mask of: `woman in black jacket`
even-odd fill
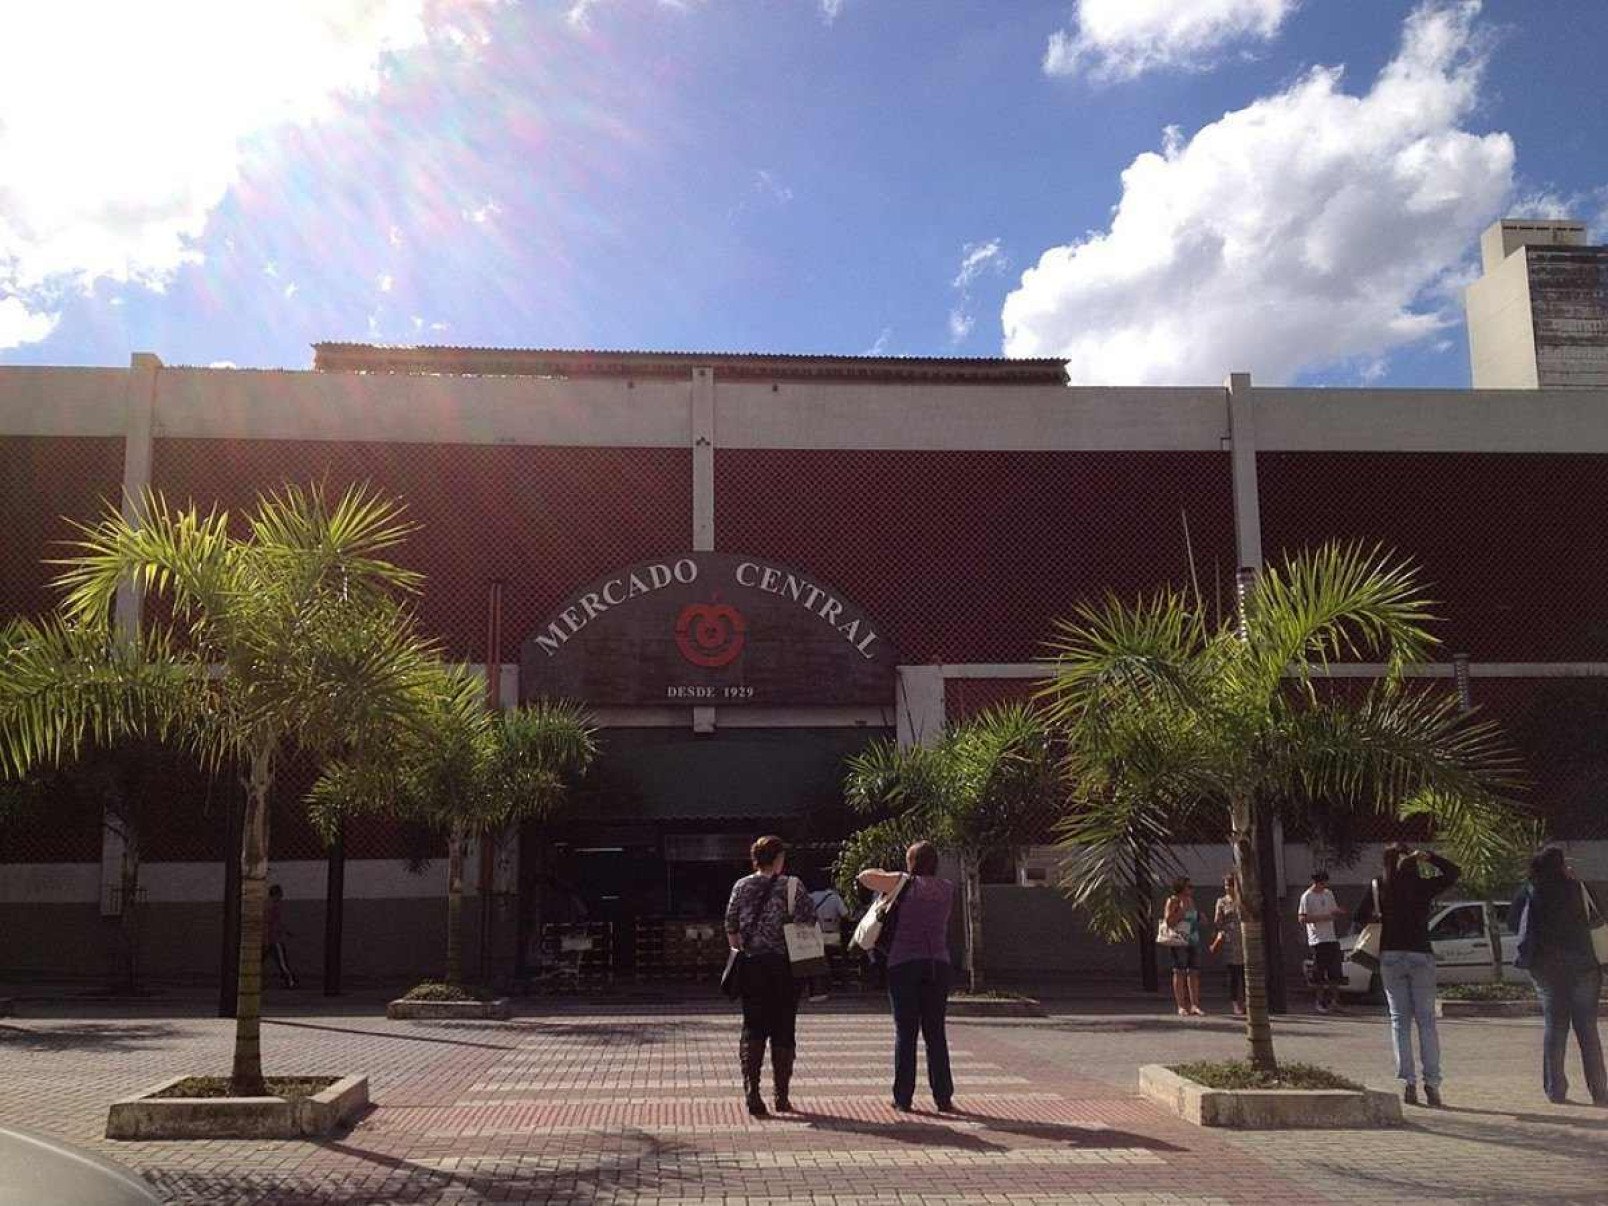
[[[1529,878],[1509,908],[1510,925],[1521,937],[1516,965],[1528,969],[1535,983],[1544,1018],[1542,1078],[1545,1095],[1554,1104],[1566,1103],[1568,1088],[1565,1065],[1569,1029],[1573,1027],[1593,1105],[1608,1106],[1608,1089],[1597,1019],[1602,976],[1590,935],[1591,908],[1588,889],[1577,879],[1559,847],[1547,847],[1532,860]]]
[[[1378,893],[1381,928],[1380,979],[1387,998],[1398,1077],[1403,1083],[1403,1100],[1410,1105],[1418,1102],[1412,1031],[1417,1029],[1426,1105],[1441,1107],[1441,1054],[1435,1015],[1436,966],[1428,931],[1428,920],[1434,897],[1454,885],[1461,872],[1454,863],[1432,852],[1393,843],[1385,848]],[[1372,887],[1365,893],[1355,919],[1359,927],[1376,920]]]

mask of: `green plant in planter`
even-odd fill
[[[448,850],[446,981],[459,986],[463,979],[462,932],[463,869],[467,844],[472,837],[486,838],[514,822],[551,815],[567,799],[571,781],[589,765],[596,752],[593,728],[582,708],[565,702],[542,701],[503,711],[488,711],[483,681],[462,667],[438,664],[423,695],[421,724],[396,731],[389,742],[372,744],[328,765],[311,791],[314,819],[330,834],[343,816],[356,810],[392,811],[446,831]]]
[[[1051,647],[1050,681],[1040,697],[1066,748],[1064,768],[1073,803],[1060,830],[1068,851],[1063,887],[1096,928],[1112,940],[1133,937],[1140,868],[1166,879],[1171,835],[1211,826],[1229,829],[1241,896],[1249,1055],[1255,1068],[1272,1075],[1278,1069],[1266,996],[1268,971],[1262,919],[1263,890],[1255,847],[1258,819],[1277,807],[1296,813],[1319,799],[1332,809],[1426,819],[1472,879],[1496,873],[1528,839],[1520,812],[1508,797],[1520,776],[1495,726],[1461,712],[1455,693],[1435,684],[1412,686],[1400,671],[1426,659],[1437,642],[1427,629],[1432,614],[1413,568],[1380,550],[1331,544],[1268,567],[1247,584],[1237,616],[1212,617],[1199,600],[1169,589],[1131,604],[1111,597],[1059,623]],[[1386,673],[1358,694],[1325,683],[1324,668],[1340,660],[1382,663]]]
[[[1328,1069],[1313,1065],[1292,1062],[1282,1064],[1276,1072],[1267,1072],[1246,1061],[1229,1061],[1215,1062],[1202,1061],[1171,1066],[1170,1071],[1209,1088],[1221,1090],[1287,1089],[1304,1090],[1336,1090],[1363,1091],[1363,1086]]]
[[[494,994],[489,990],[479,986],[469,986],[436,980],[424,980],[407,991],[402,999],[417,1001],[464,1002],[486,1002],[494,999]]]
[[[260,1040],[263,926],[269,852],[268,805],[277,767],[287,752],[301,751],[322,759],[345,750],[384,745],[417,720],[421,688],[432,672],[433,647],[417,636],[405,597],[421,579],[384,558],[411,532],[399,505],[358,487],[333,500],[320,488],[291,488],[260,498],[241,526],[226,512],[171,507],[158,493],[147,493],[80,532],[55,581],[63,596],[57,612],[39,621],[16,620],[0,628],[0,772],[17,775],[73,757],[87,744],[144,738],[190,749],[211,766],[241,767],[246,797],[242,836],[241,925],[235,1043],[230,1085],[236,1095],[260,1096],[264,1089]],[[114,601],[123,593],[156,606],[137,632],[114,624]]]

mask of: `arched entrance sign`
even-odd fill
[[[734,706],[755,705],[887,704],[892,701],[897,654],[886,636],[863,610],[838,591],[809,574],[763,558],[710,552],[690,552],[627,566],[591,583],[567,599],[523,644],[520,697],[557,696],[594,704]]]

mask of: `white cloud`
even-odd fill
[[[984,272],[1001,273],[1008,267],[1009,261],[1003,251],[1000,238],[995,238],[982,242],[965,244],[962,249],[960,267],[950,284],[959,296],[948,317],[949,338],[952,344],[958,344],[970,335],[975,325],[975,317],[971,309],[972,300],[971,285]]]
[[[847,0],[820,0],[820,8],[823,18],[827,24],[833,23],[841,13]]]
[[[1074,75],[1084,71],[1101,80],[1129,80],[1154,69],[1200,69],[1211,66],[1227,46],[1273,39],[1300,0],[1077,0],[1072,28],[1052,34],[1042,63],[1048,75]]]
[[[101,278],[159,286],[182,264],[200,258],[193,243],[238,174],[246,138],[278,124],[311,120],[328,110],[336,95],[370,93],[378,84],[385,54],[417,45],[426,38],[426,15],[471,9],[477,0],[431,5],[425,0],[271,0],[225,3],[209,0],[166,0],[160,4],[109,4],[99,0],[8,5],[4,38],[0,38],[0,298],[38,318],[49,289],[82,288]],[[24,333],[44,330],[36,321]]]
[[[889,326],[882,328],[873,344],[861,354],[878,357],[887,355],[889,346],[893,335],[893,328]]]
[[[613,2],[613,0],[571,0],[565,14],[566,19],[573,28],[580,30],[591,29],[591,16],[594,10]],[[681,11],[685,11],[702,4],[705,0],[653,0],[659,7]]]
[[[0,350],[38,341],[47,337],[54,328],[59,318],[59,314],[33,309],[18,298],[0,296]]]
[[[755,175],[753,191],[771,199],[778,204],[785,205],[793,200],[794,193],[791,187],[783,183],[775,173],[765,169],[757,169]]]
[[[488,199],[476,207],[461,209],[461,216],[467,221],[476,225],[485,225],[502,212],[501,207],[493,200]]]
[[[1161,151],[1142,154],[1122,174],[1123,193],[1108,230],[1044,252],[1003,305],[1004,347],[1008,356],[1065,356],[1073,383],[1197,383],[1219,381],[1229,370],[1247,370],[1266,382],[1286,381],[1302,369],[1360,357],[1377,358],[1456,322],[1448,283],[1511,193],[1514,147],[1506,133],[1477,135],[1460,128],[1477,103],[1485,50],[1476,1],[1424,4],[1407,19],[1399,51],[1363,96],[1344,93],[1339,69],[1317,68],[1286,90],[1226,115],[1186,140],[1170,133]]]
[[[376,286],[379,292],[384,293],[388,293],[394,288],[394,276],[389,273],[381,273],[376,280]]]
[[[1003,270],[1007,263],[1002,252],[1000,239],[996,238],[983,243],[967,244],[963,247],[961,266],[951,285],[958,289],[966,289],[979,274],[986,269]]]

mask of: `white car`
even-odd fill
[[[1437,968],[1437,981],[1441,984],[1493,982],[1491,935],[1493,927],[1499,936],[1504,977],[1525,978],[1528,974],[1512,967],[1519,939],[1507,931],[1508,904],[1504,902],[1451,901],[1438,904],[1431,912],[1428,929]],[[1352,961],[1351,952],[1357,937],[1353,935],[1340,939],[1345,980],[1341,987],[1343,993],[1374,996],[1379,994],[1377,973]],[[1303,959],[1303,971],[1310,983],[1312,966],[1311,958]]]
[[[0,1206],[162,1206],[162,1199],[132,1171],[115,1162],[61,1140],[16,1127],[0,1125]]]

